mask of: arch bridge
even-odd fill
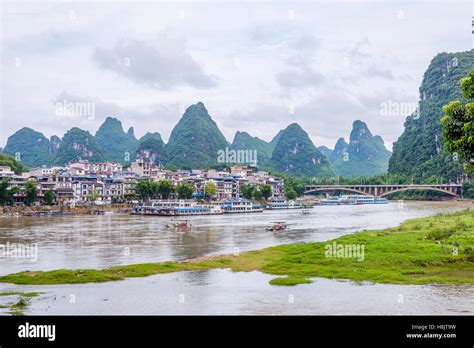
[[[305,194],[310,194],[315,192],[336,191],[336,190],[352,192],[358,194],[370,196],[377,196],[382,197],[396,192],[412,190],[423,190],[436,191],[457,197],[462,194],[462,186],[458,184],[423,185],[421,184],[404,185],[398,184],[388,184],[386,185],[307,185],[305,188]]]

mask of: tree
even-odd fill
[[[51,190],[46,191],[44,195],[44,202],[48,205],[53,205],[55,200],[55,193],[54,191],[50,189]]]
[[[474,198],[474,182],[472,181],[470,182],[465,182],[462,187],[463,193],[463,197],[468,198]]]
[[[255,191],[255,186],[248,184],[244,184],[240,187],[243,197],[246,199],[251,199],[254,197]]]
[[[30,179],[26,181],[25,186],[25,204],[30,205],[36,201],[37,200],[38,190],[39,192],[36,181],[32,179]]]
[[[0,153],[0,165],[3,166],[8,166],[16,173],[14,174],[19,174],[22,172],[26,172],[28,169],[22,164],[13,157],[6,154]]]
[[[89,195],[89,200],[93,203],[97,202],[96,201],[100,196],[100,192],[94,189],[92,190],[91,191]]]
[[[260,189],[255,189],[253,195],[255,199],[255,200],[260,201],[261,199],[262,201],[263,195]]]
[[[260,186],[260,191],[262,195],[265,200],[268,200],[269,196],[270,198],[272,194],[272,189],[271,185],[265,184],[264,184]]]
[[[171,181],[167,180],[160,180],[158,184],[158,191],[163,199],[169,199],[170,196],[173,190],[173,185]]]
[[[18,193],[20,190],[18,186],[12,187],[14,188],[9,189],[9,183],[11,179],[9,178],[5,178],[0,181],[0,205],[3,206],[12,202],[14,194]]]
[[[458,101],[453,101],[443,107],[445,114],[441,119],[441,123],[443,127],[443,134],[446,148],[455,154],[460,159],[466,163],[466,172],[474,172],[474,127],[473,123],[474,117],[474,87],[474,70],[471,70],[466,78],[461,79],[462,96],[471,102],[465,103]]]
[[[13,202],[14,195],[20,193],[20,191],[21,191],[19,186],[15,186],[10,189],[7,201],[7,204],[12,204]]]
[[[177,185],[176,190],[178,194],[178,198],[181,199],[188,199],[192,198],[192,194],[194,193],[194,187],[190,184],[187,182],[182,182]]]
[[[7,202],[9,194],[8,186],[9,184],[10,179],[9,178],[5,178],[0,181],[0,205],[4,206]]]
[[[288,200],[292,200],[296,199],[297,195],[296,191],[292,189],[290,189],[286,191],[286,197]]]
[[[136,190],[136,194],[142,198],[143,200],[147,200],[153,197],[157,194],[159,186],[158,183],[148,180],[140,180],[137,184],[135,190]]]
[[[209,198],[213,198],[216,194],[217,190],[217,188],[214,182],[207,182],[204,187],[204,192]]]

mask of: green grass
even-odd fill
[[[285,286],[294,286],[300,284],[307,284],[312,282],[311,280],[304,278],[291,276],[289,277],[281,277],[272,279],[269,283],[272,285]]]
[[[17,303],[11,305],[10,308],[15,309],[24,309],[28,307],[30,303],[29,300],[29,298],[24,297],[20,297],[20,298]]]
[[[7,296],[20,295],[26,297],[35,297],[40,295],[42,293],[40,292],[0,292],[0,296]]]
[[[259,271],[269,274],[287,277],[273,279],[270,283],[274,285],[293,285],[310,282],[309,277],[318,277],[399,284],[421,284],[434,283],[455,284],[474,283],[474,211],[468,210],[460,212],[410,220],[397,227],[383,230],[358,232],[325,242],[284,245],[243,253],[237,256],[229,255],[198,262],[171,262],[127,265],[100,270],[60,270],[41,272],[21,272],[0,277],[0,282],[20,284],[67,284],[120,280],[130,277],[143,277],[155,274],[216,268],[224,268],[236,271]],[[355,245],[364,247],[363,261],[351,258],[326,257],[325,247],[335,242],[339,245]],[[453,247],[457,247],[458,253],[453,253]]]

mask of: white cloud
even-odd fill
[[[93,58],[100,68],[113,71],[135,82],[144,84],[150,87],[169,90],[177,86],[188,84],[193,87],[200,88],[207,88],[216,86],[216,77],[205,74],[201,67],[185,49],[184,44],[181,40],[172,39],[164,36],[160,36],[159,40],[153,44],[133,39],[126,39],[119,41],[112,49],[102,48],[96,48]]]
[[[389,146],[402,133],[404,117],[387,118],[380,115],[380,104],[388,100],[410,102],[417,101],[419,84],[430,61],[437,53],[469,50],[471,41],[470,24],[470,3],[419,2],[398,4],[394,3],[356,2],[349,3],[221,2],[178,2],[40,3],[2,2],[1,123],[0,146],[4,146],[8,136],[23,126],[31,127],[48,135],[62,135],[69,127],[78,126],[94,133],[107,116],[117,116],[126,128],[134,126],[137,136],[158,130],[165,140],[180,117],[179,109],[202,100],[229,141],[239,129],[268,141],[282,128],[295,121],[301,124],[316,144],[332,147],[339,137],[347,137],[354,119],[365,120],[373,134],[380,134]],[[54,114],[54,100],[66,96],[72,100],[90,100],[96,103],[96,117],[91,120],[85,117],[65,118]],[[130,58],[130,67],[124,66],[124,57]],[[15,65],[16,57],[21,59],[21,67]],[[295,113],[287,112],[291,104]],[[403,9],[403,20],[397,15]]]

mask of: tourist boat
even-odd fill
[[[283,199],[273,199],[271,202],[266,205],[266,209],[272,210],[285,209],[302,209],[303,205],[292,200],[288,201],[287,201]]]
[[[201,215],[211,215],[222,214],[223,212],[220,206],[216,205],[201,205],[195,204],[193,205],[177,206],[175,207],[163,208],[157,211],[154,215],[163,216],[180,216]]]
[[[166,225],[166,227],[171,228],[188,228],[192,226],[189,220],[180,220],[182,221],[177,221],[171,222],[171,223]]]
[[[223,212],[222,208],[218,205],[210,205],[198,204],[193,201],[177,200],[179,201],[154,201],[142,202],[136,205],[132,210],[132,214],[160,216],[178,216],[201,215],[209,215],[222,214]]]
[[[141,202],[134,207],[131,214],[162,216],[178,216],[201,215],[211,215],[227,213],[244,213],[263,212],[263,206],[255,205],[249,200],[239,200],[231,200],[216,204],[199,204],[193,201],[187,201],[183,200],[175,201],[153,201]]]
[[[375,196],[355,195],[344,195],[340,196],[331,196],[321,200],[321,205],[352,205],[373,204],[384,204],[388,203],[387,199],[382,197]]]
[[[236,200],[232,200],[226,201],[220,205],[224,213],[246,213],[263,212],[263,207],[258,205],[254,205],[251,200],[240,199]]]
[[[310,213],[310,211],[306,209],[303,209],[302,212],[303,215],[309,215]]]
[[[278,231],[287,230],[289,229],[285,222],[275,222],[273,226],[269,228],[266,229],[269,231]]]

